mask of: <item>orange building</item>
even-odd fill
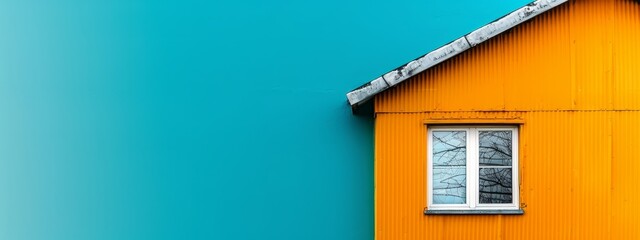
[[[372,104],[375,120],[375,239],[640,239],[640,173],[640,2],[633,0],[538,0],[406,64],[348,93],[347,98],[356,113],[364,111]]]

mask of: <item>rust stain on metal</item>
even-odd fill
[[[521,23],[534,17],[547,10],[566,2],[566,0],[547,0],[543,1],[535,1],[497,20],[474,31],[466,35],[467,39],[472,47],[487,40]]]
[[[388,83],[381,77],[367,83],[356,89],[348,93],[347,96],[350,105],[354,107],[360,103],[364,102],[372,97],[376,94],[381,92],[389,87]]]
[[[384,79],[386,80],[393,86],[420,72],[421,72],[434,65],[458,54],[470,48],[469,44],[465,38],[461,37],[448,44],[447,44],[412,61],[398,68],[383,75]]]

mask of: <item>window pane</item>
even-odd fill
[[[512,168],[480,168],[479,173],[479,199],[480,203],[512,203]]]
[[[512,131],[479,131],[479,162],[481,166],[512,166]]]
[[[466,203],[466,167],[441,167],[433,169],[433,204],[462,204]]]
[[[433,131],[432,135],[433,141],[433,166],[466,166],[466,131]]]

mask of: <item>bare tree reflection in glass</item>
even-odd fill
[[[466,131],[433,131],[432,136],[433,182],[433,204],[462,204],[466,203]]]
[[[512,143],[513,137],[511,131],[480,131],[479,134],[479,199],[480,203],[512,203]]]

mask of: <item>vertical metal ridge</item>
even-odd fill
[[[381,112],[423,112],[435,109],[444,111],[463,110],[559,110],[614,109],[618,110],[633,109],[640,106],[640,100],[635,93],[640,92],[640,83],[634,79],[640,72],[633,59],[638,59],[640,51],[635,45],[639,40],[640,21],[636,21],[638,4],[627,0],[612,1],[580,1],[560,6],[493,39],[420,74],[414,76],[415,81],[408,81],[380,95],[386,101],[377,108]]]
[[[424,72],[375,98],[376,111],[381,112],[376,119],[376,239],[640,239],[637,221],[640,211],[636,203],[640,196],[639,171],[640,147],[640,69],[637,64],[640,54],[637,44],[640,40],[640,4],[630,0],[599,1],[584,0],[563,5]],[[514,117],[525,119],[520,136],[520,198],[526,214],[521,216],[438,216],[422,214],[426,201],[426,134],[425,119],[477,119]]]

